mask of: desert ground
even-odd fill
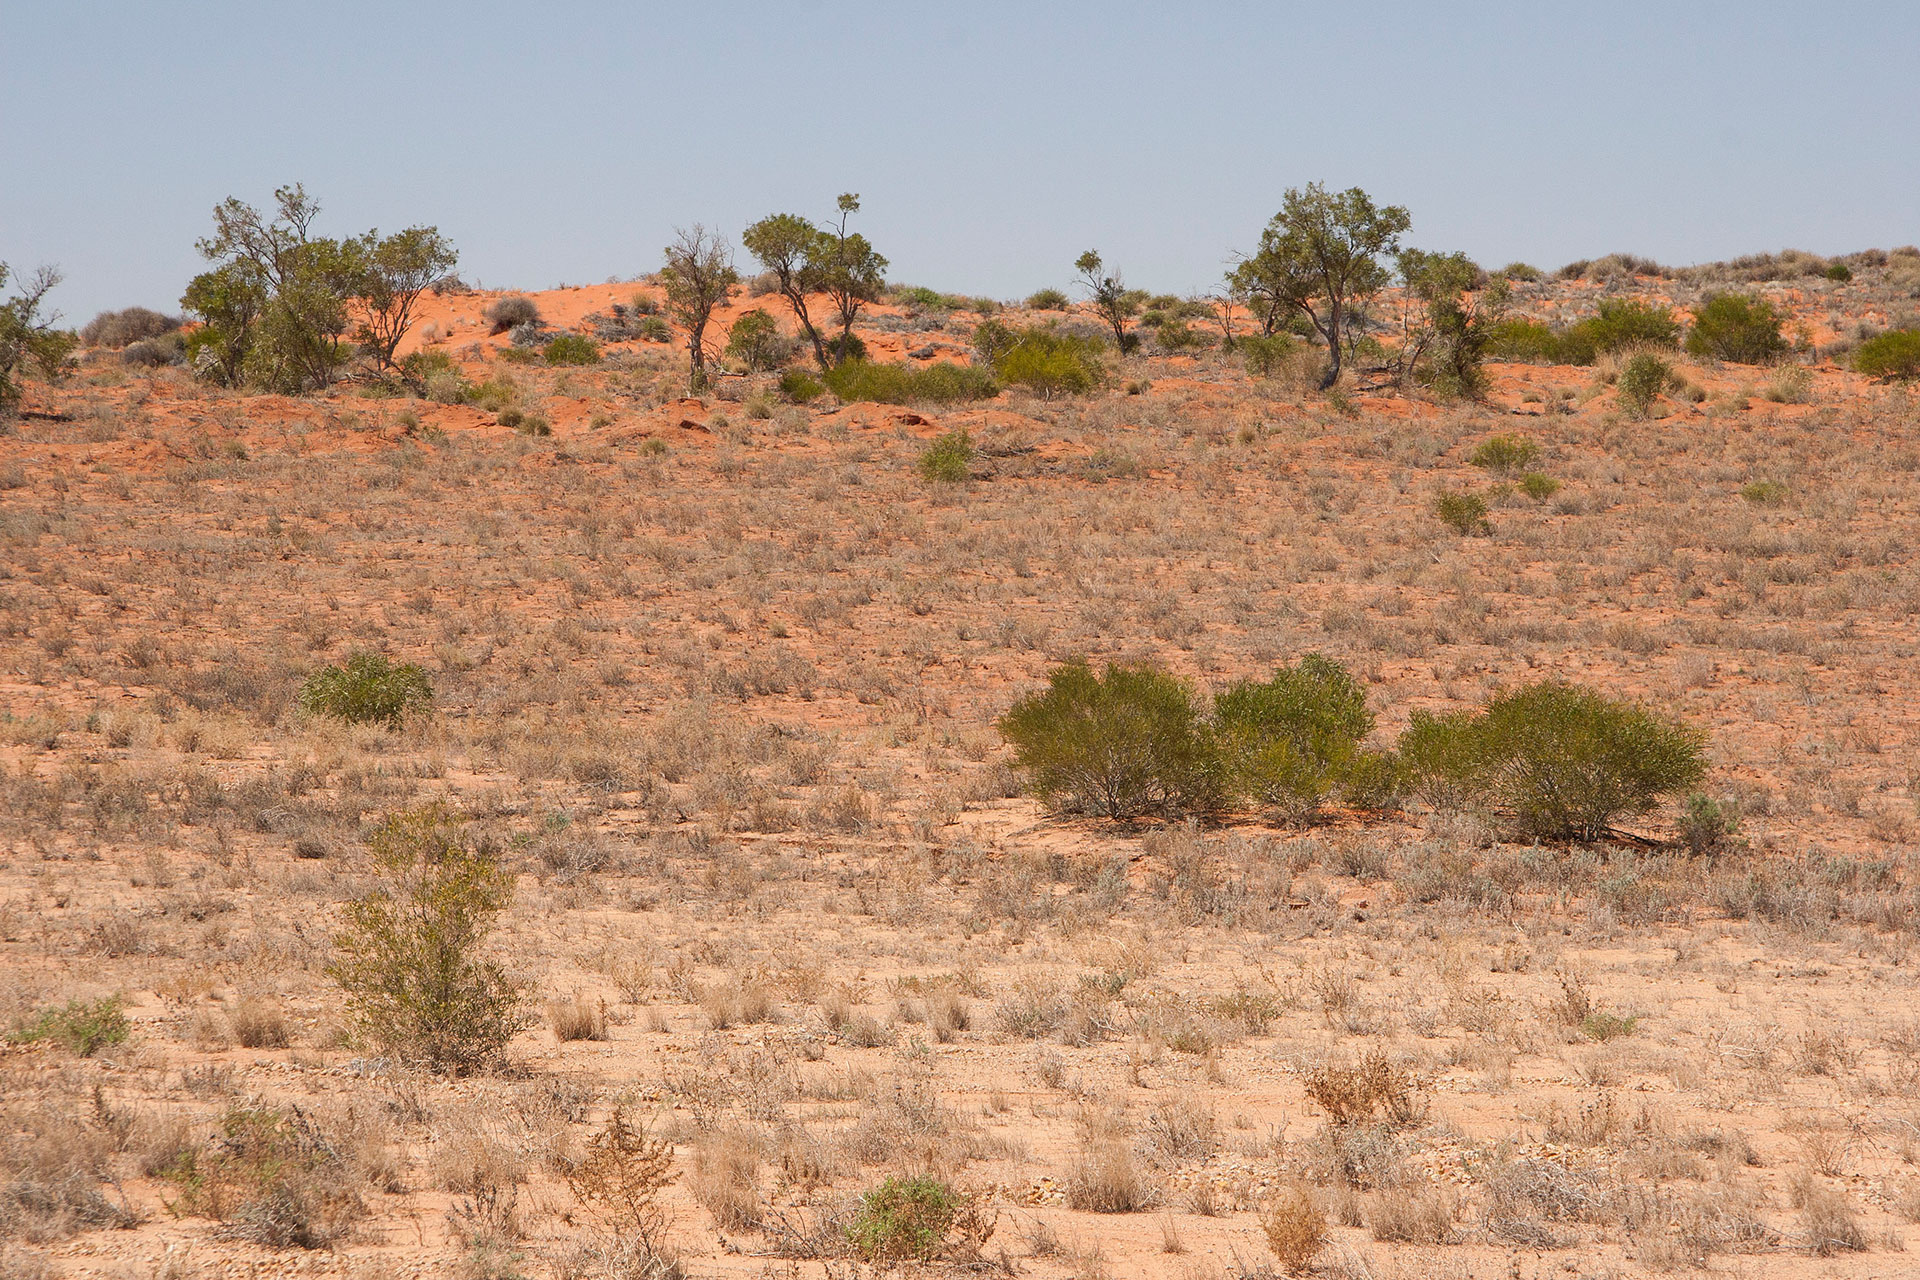
[[[72,1277],[851,1277],[879,1269],[845,1247],[856,1200],[887,1177],[931,1173],[967,1196],[967,1229],[923,1273],[1098,1279],[1279,1275],[1263,1223],[1278,1211],[1325,1215],[1313,1274],[1346,1279],[1891,1276],[1920,1274],[1920,1012],[1913,968],[1920,935],[1920,401],[1846,370],[1829,348],[1912,311],[1920,259],[1897,257],[1852,279],[1756,279],[1804,350],[1773,368],[1679,360],[1689,386],[1641,421],[1619,411],[1611,368],[1495,363],[1484,402],[1450,402],[1354,376],[1332,397],[1298,376],[1255,379],[1221,346],[1127,356],[1095,395],[944,406],[785,402],[762,373],[690,399],[675,344],[612,340],[588,368],[508,361],[475,292],[428,298],[429,342],[552,431],[524,435],[488,409],[337,388],[304,399],[240,393],[98,357],[61,385],[36,384],[0,440],[0,1025],[18,1029],[74,1001],[120,1000],[131,1034],[88,1052],[25,1034],[0,1042],[0,1277]],[[1331,812],[1301,828],[1243,812],[1209,824],[1053,815],[1025,793],[994,720],[1068,656],[1153,661],[1211,688],[1318,650],[1362,675],[1384,740],[1417,709],[1453,709],[1549,675],[1655,705],[1711,732],[1709,792],[1739,805],[1739,841],[1709,857],[1676,842],[1671,805],[1600,846],[1517,845],[1473,811]],[[488,947],[529,988],[537,1018],[498,1069],[451,1077],[400,1065],[357,1042],[327,967],[346,906],[373,883],[366,836],[384,817],[440,798],[511,867],[515,895]],[[617,1112],[672,1147],[656,1257],[637,1261],[565,1175]],[[301,680],[361,649],[425,668],[435,706],[394,728],[303,714]],[[875,360],[967,360],[974,312],[884,304],[858,325]],[[1517,288],[1517,307],[1563,321],[1608,295],[1693,303],[1700,285],[1624,271]],[[641,280],[529,293],[559,333],[659,289]],[[1536,500],[1468,460],[1494,434],[1526,436],[1558,491]],[[1313,1086],[1369,1062],[1395,1082],[1377,1111],[1336,1117]],[[915,465],[930,440],[960,427],[978,446],[965,484],[928,484]],[[1432,513],[1440,490],[1484,494],[1492,532],[1461,537]],[[778,302],[742,288],[720,319]]]

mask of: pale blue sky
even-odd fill
[[[652,271],[675,225],[703,221],[730,233],[776,209],[827,217],[840,190],[862,193],[860,225],[892,260],[894,280],[1005,297],[1068,283],[1074,256],[1096,245],[1140,287],[1179,292],[1211,286],[1234,249],[1250,246],[1289,184],[1357,185],[1412,210],[1415,244],[1547,267],[1620,249],[1683,263],[1791,246],[1829,254],[1920,239],[1920,3],[1290,4],[861,4],[335,3],[320,5],[0,1],[0,257],[18,268],[57,262],[69,279],[53,300],[73,323],[108,305],[175,307],[215,203],[229,194],[264,204],[276,184],[298,179],[322,199],[327,233],[435,222],[462,250],[462,274],[491,286],[545,287]]]

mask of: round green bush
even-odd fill
[[[1308,820],[1347,779],[1361,755],[1360,742],[1373,730],[1374,718],[1366,704],[1366,691],[1340,663],[1314,652],[1303,657],[1296,666],[1278,668],[1267,682],[1242,681],[1221,692],[1214,701],[1214,730],[1219,736],[1218,750],[1228,763],[1236,792],[1279,811],[1291,821]]]
[[[910,1261],[930,1262],[939,1254],[965,1198],[942,1181],[924,1174],[906,1178],[887,1177],[878,1187],[861,1195],[860,1207],[846,1228],[848,1243],[863,1260],[884,1265]]]
[[[1687,338],[1686,348],[1689,353],[1734,363],[1753,364],[1763,363],[1785,352],[1789,345],[1781,333],[1782,319],[1769,302],[1752,296],[1726,293],[1710,294],[1697,311],[1693,327]]]
[[[1650,353],[1643,352],[1633,356],[1621,370],[1616,380],[1617,400],[1622,409],[1634,419],[1645,419],[1650,413],[1654,402],[1672,381],[1673,371],[1667,362]]]
[[[779,391],[790,401],[797,404],[805,404],[819,397],[826,389],[819,380],[806,370],[790,369],[783,374],[779,383]]]
[[[1066,294],[1060,290],[1052,288],[1043,288],[1030,295],[1026,301],[1026,306],[1033,310],[1044,310],[1063,311],[1068,309],[1069,300]]]
[[[397,729],[406,714],[431,708],[433,696],[430,680],[424,670],[414,663],[393,664],[383,655],[362,651],[351,654],[343,665],[324,667],[312,673],[303,684],[298,697],[300,708],[310,714],[323,715],[355,723],[385,723]]]
[[[585,366],[599,363],[602,357],[600,348],[593,340],[582,335],[569,334],[556,337],[546,345],[543,351],[544,358],[549,365]]]
[[[1855,370],[1870,377],[1888,379],[1908,379],[1920,377],[1920,329],[1902,329],[1887,332],[1865,341],[1855,351],[1853,361]]]
[[[963,428],[939,436],[921,454],[917,466],[922,478],[929,483],[946,484],[962,483],[969,479],[969,465],[975,455],[975,449],[970,436]]]
[[[1472,465],[1504,475],[1522,470],[1538,458],[1540,451],[1537,443],[1527,437],[1498,434],[1482,442],[1468,458]]]
[[[1686,793],[1706,776],[1706,732],[1583,687],[1546,681],[1496,697],[1478,714],[1460,713],[1438,716],[1416,712],[1398,744],[1398,753],[1413,788],[1431,800],[1455,804],[1480,800],[1505,813],[1522,839],[1591,840],[1607,837],[1617,819],[1653,811],[1662,797]]]
[[[1146,665],[1110,665],[1098,675],[1085,660],[1075,660],[1050,672],[1048,690],[1019,699],[997,722],[1000,732],[1015,748],[1015,764],[1027,773],[1030,790],[1052,808],[1125,820],[1151,813],[1218,808],[1223,799],[1217,761],[1202,727],[1202,716],[1192,689],[1173,675]]]

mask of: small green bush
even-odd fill
[[[993,368],[1006,383],[1023,387],[1041,398],[1089,394],[1103,382],[1105,372],[1099,356],[1105,345],[1098,339],[1061,333],[1043,328],[1014,331],[1012,341],[992,359]]]
[[[1842,283],[1850,282],[1853,278],[1853,273],[1848,264],[1837,262],[1829,265],[1824,272],[1825,278],[1831,281]]]
[[[1557,494],[1562,486],[1558,480],[1538,472],[1528,472],[1520,479],[1520,488],[1526,496],[1537,502],[1543,502]]]
[[[1572,328],[1580,333],[1575,344],[1587,340],[1598,353],[1612,352],[1635,346],[1651,346],[1674,348],[1678,346],[1680,325],[1669,308],[1625,299],[1604,299],[1598,305],[1596,315],[1580,322]]]
[[[755,309],[744,313],[730,326],[726,355],[744,365],[750,372],[766,372],[780,367],[790,357],[792,344],[780,334],[777,323],[765,310]]]
[[[1068,296],[1060,290],[1052,288],[1043,288],[1030,295],[1026,301],[1028,309],[1037,310],[1064,311],[1068,309],[1069,303]]]
[[[1217,808],[1223,799],[1219,770],[1193,691],[1172,674],[1144,665],[1110,665],[1099,675],[1082,659],[1052,670],[1047,691],[1021,698],[997,722],[999,730],[1015,748],[1015,765],[1026,771],[1031,791],[1053,808],[1126,820],[1150,813]]]
[[[1479,445],[1468,458],[1472,465],[1503,475],[1509,475],[1524,468],[1538,459],[1540,452],[1539,446],[1531,438],[1500,434],[1490,437]]]
[[[459,1075],[496,1062],[513,1036],[532,1023],[523,986],[482,953],[495,919],[512,901],[514,877],[487,846],[472,847],[463,837],[458,820],[442,801],[389,817],[368,840],[379,880],[377,887],[348,906],[348,925],[334,940],[336,956],[325,972],[346,994],[349,1015],[361,1035],[400,1058]]]
[[[1287,358],[1297,346],[1290,334],[1276,333],[1272,335],[1249,334],[1236,337],[1234,346],[1241,354],[1244,365],[1249,375],[1255,377],[1271,377],[1285,370]]]
[[[1409,725],[1396,742],[1395,753],[1408,788],[1432,808],[1447,811],[1464,808],[1479,795],[1484,785],[1485,763],[1476,730],[1476,714],[1469,711],[1435,713],[1417,709],[1411,713]]]
[[[634,328],[640,340],[661,344],[667,344],[673,342],[673,333],[670,324],[661,316],[648,314],[644,316]]]
[[[908,1178],[887,1177],[879,1187],[862,1194],[858,1211],[846,1228],[848,1243],[867,1262],[883,1265],[912,1261],[929,1262],[939,1255],[966,1198],[943,1182],[930,1176],[920,1175]]]
[[[1590,1040],[1605,1042],[1632,1034],[1637,1027],[1639,1020],[1638,1016],[1624,1016],[1596,1010],[1586,1015],[1579,1024],[1580,1031]]]
[[[1167,351],[1182,351],[1207,345],[1208,339],[1204,334],[1195,330],[1183,320],[1174,318],[1165,320],[1157,329],[1156,342],[1161,349]]]
[[[1603,839],[1618,818],[1651,812],[1661,797],[1686,791],[1705,775],[1705,732],[1578,686],[1547,681],[1494,698],[1479,714],[1456,713],[1440,716],[1416,712],[1397,747],[1412,788],[1434,803],[1455,804],[1480,799],[1506,812],[1521,838],[1560,839]]]
[[[999,392],[990,371],[943,361],[924,368],[851,360],[826,371],[826,384],[841,400],[892,404],[939,403],[987,399]]]
[[[1667,362],[1648,352],[1642,352],[1631,357],[1621,369],[1616,380],[1617,401],[1624,412],[1634,419],[1643,419],[1649,416],[1655,401],[1673,380],[1673,369]]]
[[[599,345],[584,335],[568,334],[556,337],[547,344],[543,350],[544,358],[549,365],[560,366],[585,366],[600,363],[602,355]]]
[[[1234,790],[1297,821],[1309,820],[1353,772],[1362,740],[1373,730],[1374,718],[1366,704],[1366,691],[1340,663],[1315,653],[1304,656],[1296,666],[1278,668],[1266,682],[1242,681],[1221,692],[1214,701],[1214,732],[1219,736],[1218,751],[1229,764]],[[1378,791],[1378,779],[1368,781],[1367,791]]]
[[[424,670],[412,662],[395,666],[383,655],[359,650],[350,655],[343,665],[323,667],[311,674],[303,684],[298,697],[300,708],[309,714],[324,715],[354,723],[385,723],[396,729],[408,713],[430,710],[433,696],[430,680]]]
[[[1751,482],[1741,488],[1740,495],[1747,501],[1756,505],[1775,506],[1784,502],[1791,493],[1785,484],[1776,481],[1763,479]]]
[[[1681,842],[1694,854],[1712,854],[1732,846],[1738,837],[1739,827],[1738,807],[1734,802],[1718,800],[1696,791],[1686,797],[1678,825]]]
[[[81,1057],[91,1057],[102,1049],[125,1043],[130,1036],[131,1026],[123,1011],[124,1004],[117,996],[91,1001],[74,1000],[61,1007],[44,1009],[12,1032],[10,1037],[15,1043],[52,1042]]]
[[[1490,356],[1506,360],[1537,363],[1591,363],[1594,355],[1589,347],[1585,360],[1570,358],[1560,335],[1544,323],[1517,318],[1492,323],[1489,329],[1487,350]]]
[[[779,388],[781,394],[790,401],[797,404],[808,403],[825,393],[826,387],[808,371],[799,369],[789,369],[780,377]]]
[[[1710,294],[1697,310],[1693,327],[1687,338],[1686,348],[1689,353],[1734,363],[1757,364],[1773,359],[1789,348],[1781,332],[1782,319],[1769,302],[1752,296],[1726,293]]]
[[[1511,281],[1527,283],[1539,282],[1545,277],[1540,269],[1524,262],[1516,261],[1508,264],[1494,274]]]
[[[1920,329],[1899,329],[1881,334],[1862,342],[1853,354],[1853,364],[1856,371],[1867,376],[1885,379],[1909,379],[1920,377]]]
[[[1436,497],[1433,509],[1435,516],[1455,532],[1463,536],[1491,534],[1492,530],[1486,500],[1478,494],[1444,492]]]
[[[970,435],[963,429],[956,429],[935,439],[922,453],[917,464],[920,475],[928,483],[951,484],[964,483],[969,477],[969,466],[976,453]]]

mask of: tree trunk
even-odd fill
[[[690,394],[697,395],[706,390],[707,381],[705,367],[703,335],[705,325],[704,321],[689,328],[690,376],[689,380]]]
[[[1326,334],[1332,361],[1318,388],[1323,392],[1335,386],[1341,373],[1342,362],[1340,341],[1343,315],[1340,300],[1336,297],[1330,299],[1329,321]]]

